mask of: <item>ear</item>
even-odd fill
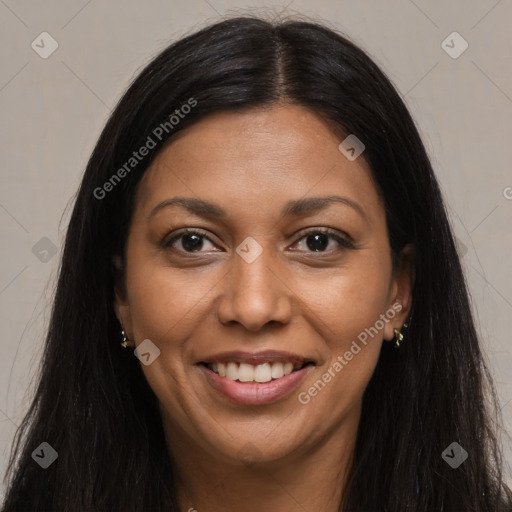
[[[415,246],[411,243],[405,246],[402,250],[399,263],[391,282],[388,306],[388,310],[392,310],[398,313],[384,325],[384,339],[390,341],[395,338],[394,328],[401,329],[406,321],[412,306],[412,293],[415,277],[414,273],[415,263]],[[399,308],[397,303],[401,304]]]
[[[114,281],[114,297],[113,308],[116,316],[126,334],[129,339],[132,331],[130,308],[127,295],[126,284],[126,275],[124,262],[120,256],[116,255],[112,257]]]

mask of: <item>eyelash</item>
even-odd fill
[[[185,228],[170,239],[164,238],[160,244],[160,246],[164,249],[170,248],[184,254],[193,255],[194,253],[201,254],[201,251],[192,252],[180,251],[171,247],[174,242],[186,235],[197,235],[208,240],[213,244],[215,243],[208,237],[207,233],[197,228]],[[328,235],[346,249],[353,249],[355,248],[352,242],[348,239],[341,237],[338,231],[331,228],[313,228],[303,233],[296,241],[294,245],[303,239],[313,234],[323,234]],[[333,251],[310,251],[310,254],[328,254]],[[306,252],[304,251],[296,251],[299,252]]]

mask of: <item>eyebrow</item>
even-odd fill
[[[357,212],[366,220],[368,220],[367,214],[360,204],[349,198],[336,195],[330,195],[332,196],[303,198],[298,200],[289,201],[284,207],[281,214],[282,217],[290,216],[297,217],[317,212],[325,209],[332,204],[336,203],[345,205],[350,207]],[[227,216],[227,212],[218,205],[209,201],[197,198],[179,197],[173,197],[165,200],[156,205],[150,213],[149,218],[156,214],[160,210],[174,205],[178,205],[192,213],[201,216],[224,218]]]

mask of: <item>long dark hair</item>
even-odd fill
[[[365,391],[354,459],[340,509],[347,512],[449,512],[510,510],[511,495],[502,481],[502,458],[498,436],[499,412],[495,389],[482,354],[471,311],[466,284],[442,195],[415,124],[391,82],[363,50],[327,26],[303,19],[274,22],[254,17],[236,17],[219,22],[180,39],[156,56],[133,81],[111,115],[90,158],[75,201],[67,233],[51,317],[33,401],[15,436],[7,474],[8,485],[3,512],[179,511],[174,490],[176,471],[167,449],[157,399],[148,384],[136,357],[123,357],[119,351],[119,324],[113,312],[115,274],[111,256],[124,254],[137,184],[159,150],[180,130],[213,111],[245,109],[288,102],[308,108],[365,143],[365,156],[384,201],[391,248],[395,263],[402,247],[410,242],[416,246],[415,278],[413,292],[414,317],[399,351],[383,345],[377,367]],[[44,441],[58,451],[58,459],[45,470],[35,463],[30,454]],[[468,452],[468,459],[455,470],[442,458],[442,452],[455,441]],[[135,151],[146,144],[150,136],[156,147],[135,165],[126,166]],[[177,108],[183,114],[177,123],[168,121]]]

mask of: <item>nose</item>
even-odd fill
[[[254,261],[249,263],[235,253],[232,269],[225,277],[225,285],[218,303],[217,310],[219,321],[223,324],[240,324],[250,331],[257,331],[267,324],[279,323],[284,325],[290,323],[294,292],[286,285],[286,279],[279,265],[272,256],[270,249],[264,248],[262,254]]]

